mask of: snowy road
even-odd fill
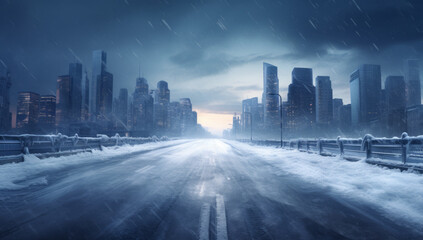
[[[40,160],[29,156],[24,163],[0,165],[0,238],[11,239],[233,239],[423,239],[423,175],[384,169],[361,162],[350,162],[340,159],[267,147],[252,146],[232,141],[212,140],[182,140],[111,149],[61,158]]]

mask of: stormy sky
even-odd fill
[[[343,98],[345,103],[349,103],[349,75],[359,64],[368,63],[381,64],[383,81],[387,75],[402,75],[403,60],[410,58],[423,58],[423,2],[419,0],[254,0],[176,1],[94,0],[36,0],[0,0],[0,66],[7,66],[12,74],[12,102],[15,109],[17,92],[29,90],[44,94],[55,93],[57,75],[67,74],[69,62],[81,61],[91,78],[91,55],[93,50],[102,49],[108,53],[108,71],[114,74],[114,90],[116,95],[119,88],[128,88],[132,93],[140,65],[142,74],[149,82],[150,88],[155,88],[157,82],[163,80],[168,81],[172,100],[177,100],[181,97],[190,97],[194,107],[199,113],[199,122],[215,133],[230,127],[232,114],[241,110],[241,99],[262,95],[262,61],[277,65],[282,95],[286,99],[286,90],[291,80],[292,67],[312,67],[314,75],[330,75],[335,97]]]

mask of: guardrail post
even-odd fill
[[[409,144],[408,135],[405,131],[403,134],[402,132],[401,139],[401,144],[402,156],[402,160],[403,164],[406,164],[407,160],[407,156]]]
[[[120,142],[120,136],[117,132],[115,136],[116,140],[115,145],[118,146],[119,146]]]
[[[309,152],[309,142],[310,141],[306,140],[306,151]]]
[[[20,137],[21,144],[22,148],[22,152],[23,154],[27,154],[31,153],[29,151],[30,141],[31,143],[30,138],[29,136],[22,136],[24,137]]]
[[[339,136],[337,139],[338,147],[339,145],[340,156],[343,156],[344,154],[344,146],[343,142],[340,138]]]
[[[323,151],[322,141],[320,138],[317,142],[317,146],[319,155],[322,155]]]
[[[301,146],[301,141],[299,140],[297,140],[297,150],[300,150]]]
[[[76,150],[76,146],[79,140],[79,138],[78,134],[75,134],[73,138],[72,139],[72,149],[75,150]]]
[[[367,138],[366,141],[366,159],[368,159],[372,157],[372,140],[369,138]]]

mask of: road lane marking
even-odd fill
[[[217,221],[216,230],[217,240],[228,240],[227,231],[226,213],[224,199],[222,195],[218,194],[216,196],[216,223]]]
[[[147,171],[153,168],[154,168],[154,166],[148,165],[144,167],[135,171],[138,173],[142,173]]]
[[[210,216],[210,204],[204,203],[201,209],[200,220],[200,221],[199,240],[209,240],[209,234]]]

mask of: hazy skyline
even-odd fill
[[[335,98],[343,98],[344,103],[349,103],[349,75],[359,64],[366,63],[382,64],[382,83],[387,75],[402,75],[403,61],[408,58],[423,58],[423,30],[422,3],[418,1],[377,0],[373,1],[358,0],[340,1],[180,1],[133,1],[129,0],[115,1],[27,1],[1,1],[0,6],[0,28],[3,32],[0,36],[0,64],[10,68],[13,86],[11,90],[12,112],[16,111],[17,92],[29,90],[44,94],[55,93],[57,76],[67,73],[69,62],[80,60],[91,76],[91,52],[100,48],[108,53],[108,69],[114,76],[114,92],[116,96],[120,88],[127,88],[132,93],[140,64],[142,74],[148,81],[151,89],[155,88],[158,81],[163,80],[168,81],[172,101],[186,96],[191,98],[194,109],[198,111],[198,122],[214,133],[219,133],[230,125],[233,112],[240,112],[242,99],[262,96],[262,62],[266,61],[278,67],[281,95],[286,99],[286,90],[291,80],[291,72],[294,67],[313,67],[313,77],[326,74],[331,77]]]

